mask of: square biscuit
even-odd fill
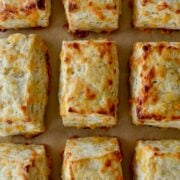
[[[86,40],[82,41],[64,41],[62,46],[61,57],[61,65],[60,86],[59,91],[60,113],[62,117],[64,126],[70,126],[84,128],[110,127],[116,124],[117,109],[118,99],[118,89],[119,73],[118,60],[117,49],[115,43],[107,40]]]
[[[100,31],[110,32],[117,29],[118,28],[119,20],[119,16],[121,13],[121,0],[108,0],[104,1],[98,0],[63,0],[63,2],[67,19],[69,27],[69,31],[73,32],[80,31],[87,31],[102,32]]]
[[[62,179],[65,180],[73,179],[76,180],[82,180],[91,178],[91,179],[95,180],[99,179],[114,180],[123,180],[122,170],[121,165],[122,157],[120,151],[119,144],[117,138],[103,137],[88,137],[86,138],[79,138],[71,139],[67,140],[64,153],[64,157],[62,169]]]
[[[180,1],[178,0],[134,0],[134,8],[133,23],[136,28],[157,28],[166,29],[179,30],[180,28]]]
[[[166,180],[179,180],[180,174],[180,169],[179,171],[180,163],[180,141],[178,140],[155,140],[153,141],[147,140],[145,141],[138,141],[135,152],[134,162],[133,166],[134,170],[134,180],[157,180],[161,179]]]
[[[31,34],[32,35],[14,34],[4,39],[0,39],[0,113],[0,136],[19,135],[32,136],[44,132],[44,117],[45,107],[47,102],[48,80],[48,69],[46,61],[47,57],[47,48],[46,46],[39,36]]]
[[[31,145],[17,144],[3,143],[1,144],[0,145],[0,179],[3,180],[36,180],[48,180],[50,172],[50,167],[49,169],[50,164],[48,156],[44,146],[42,145]]]
[[[8,29],[30,28],[31,27],[45,27],[49,25],[49,19],[51,12],[51,0],[0,0],[0,28],[1,30]]]
[[[156,127],[176,128],[180,129],[180,65],[180,42],[139,42],[134,45],[133,53],[130,62],[131,74],[130,78],[131,88],[132,114],[133,122],[137,125],[143,124],[145,125],[158,126]]]

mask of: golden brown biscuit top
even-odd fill
[[[121,167],[122,156],[121,155],[118,142],[116,138],[100,137],[90,137],[88,138],[84,138],[70,139],[67,141],[64,155],[63,174],[63,179],[73,178],[75,179],[82,180],[90,177],[93,179],[105,179],[109,180],[114,179],[122,180],[123,179]]]
[[[81,31],[93,31],[97,32],[102,31],[110,31],[114,30],[118,28],[118,22],[119,16],[121,9],[121,5],[120,0],[108,0],[104,1],[98,0],[64,0],[64,4],[68,22],[69,24],[69,30],[73,32],[78,30]]]
[[[43,145],[31,145],[17,144],[4,143],[0,144],[0,178],[4,180],[8,180],[13,179],[23,180],[28,179],[28,180],[35,179],[48,180],[49,178],[50,170],[48,166],[48,160],[47,158],[45,149]]]
[[[159,141],[138,141],[136,148],[136,152],[134,162],[135,178],[136,180],[143,179],[151,180],[152,179],[171,179],[176,180],[179,178],[180,174],[179,168],[180,160],[180,141],[178,140],[163,140]]]
[[[48,75],[47,70],[46,58],[47,48],[45,44],[39,36],[31,34],[27,36],[23,34],[14,34],[4,39],[0,39],[0,112],[0,135],[10,135],[19,134],[32,133],[38,129],[44,129],[43,120],[44,113],[47,100]]]
[[[0,0],[0,9],[1,13],[0,14],[0,21],[4,21],[10,19],[14,19],[12,18],[24,15],[28,16],[29,15],[33,13],[34,13],[34,16],[38,16],[37,11],[38,10],[45,10],[45,1],[43,0],[10,0]]]
[[[149,119],[153,119],[158,121],[165,120],[176,120],[180,119],[180,43],[169,43],[161,42],[159,43],[137,43],[135,47],[135,52],[132,58],[133,63],[132,64],[132,70],[137,72],[138,78],[137,86],[137,90],[133,101],[137,105],[136,108],[138,118],[142,120]]]
[[[178,0],[135,0],[134,3],[134,24],[136,27],[149,28],[156,28],[175,29],[180,29],[180,1]]]
[[[62,100],[67,103],[62,104],[63,110],[63,116],[67,113],[90,114],[99,114],[112,116],[116,115],[115,114],[117,102],[117,81],[118,67],[116,47],[114,43],[107,41],[97,41],[89,40],[91,41],[77,42],[79,41],[71,42],[64,42],[62,51],[61,56],[63,69],[63,77]]]

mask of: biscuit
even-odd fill
[[[0,0],[0,28],[1,30],[8,29],[30,28],[31,27],[44,27],[48,26],[49,22],[49,19],[51,11],[51,0]]]
[[[118,28],[119,20],[119,16],[121,12],[121,1],[119,0],[108,0],[104,1],[98,0],[63,0],[63,2],[67,19],[69,27],[69,31],[73,32],[80,31],[89,31],[100,32],[104,31],[106,32],[110,32],[117,29]]]
[[[180,28],[180,1],[178,0],[134,0],[134,9],[133,22],[135,27],[138,28],[157,28],[166,29],[179,30]]]
[[[7,180],[13,179],[24,180],[26,179],[31,180],[48,180],[50,172],[49,163],[48,157],[44,146],[42,145],[31,145],[17,144],[4,143],[0,144],[0,179]]]
[[[0,136],[19,135],[32,136],[44,132],[44,117],[45,107],[47,102],[48,80],[48,69],[46,61],[47,55],[47,48],[46,46],[39,36],[31,34],[27,36],[22,34],[14,34],[4,39],[0,39],[0,113]]]
[[[155,179],[153,180],[161,179],[174,180],[178,180],[180,176],[180,170],[179,172],[180,162],[180,141],[178,140],[160,140],[152,141],[148,140],[146,141],[138,141],[136,148],[136,152],[135,154],[133,168],[134,166],[134,179],[136,180],[140,180],[144,179],[149,180]]]
[[[86,138],[82,138],[72,139],[67,140],[65,149],[64,154],[64,158],[62,170],[62,179],[65,180],[73,179],[76,180],[80,180],[89,179],[91,176],[91,179],[98,179],[115,180],[115,179],[119,180],[123,180],[123,178],[121,166],[122,157],[120,151],[118,141],[116,138],[102,137],[90,137]]]
[[[116,124],[117,109],[118,97],[118,87],[119,75],[118,60],[117,49],[115,43],[107,40],[86,40],[82,41],[64,41],[62,46],[61,57],[61,61],[59,97],[60,107],[60,114],[63,120],[63,124],[66,126],[71,126],[81,128],[85,128],[110,127]]]
[[[180,67],[180,42],[138,42],[134,46],[133,54],[130,61],[131,74],[130,78],[131,88],[132,114],[133,122],[137,125],[142,124],[168,128],[168,127],[180,129],[180,75],[179,71]]]

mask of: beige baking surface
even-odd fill
[[[123,171],[125,180],[132,179],[132,175],[130,170],[130,166],[134,150],[135,143],[137,139],[161,139],[180,138],[180,134],[178,130],[171,129],[165,130],[149,127],[137,127],[132,125],[130,116],[129,115],[129,110],[128,99],[129,95],[128,78],[129,74],[128,69],[128,59],[131,52],[133,43],[137,41],[157,41],[161,40],[168,41],[180,41],[180,32],[174,32],[170,34],[163,34],[159,31],[154,30],[150,33],[146,33],[136,30],[131,27],[132,10],[128,6],[128,0],[123,0],[123,12],[120,18],[120,29],[116,32],[109,35],[105,34],[90,34],[86,39],[104,37],[114,40],[118,43],[119,47],[120,81],[119,91],[120,103],[118,117],[118,123],[116,127],[108,130],[99,129],[95,130],[84,129],[82,130],[71,128],[67,128],[63,127],[58,110],[59,105],[58,102],[58,97],[59,65],[59,55],[62,40],[70,40],[74,38],[62,28],[65,22],[65,15],[61,0],[52,0],[52,13],[50,27],[43,29],[37,29],[13,30],[4,32],[0,32],[0,38],[6,37],[10,34],[20,32],[28,34],[29,33],[36,33],[42,36],[42,37],[46,42],[49,48],[50,62],[52,74],[51,77],[51,90],[45,117],[47,129],[45,133],[32,139],[27,139],[20,137],[0,138],[0,142],[13,142],[18,143],[22,142],[33,143],[42,143],[48,145],[53,158],[52,180],[60,180],[60,172],[62,160],[60,156],[60,150],[62,153],[66,139],[75,135],[80,136],[107,135],[105,136],[117,136],[121,143],[123,155]]]

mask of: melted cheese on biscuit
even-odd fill
[[[31,180],[48,180],[49,178],[50,168],[49,170],[48,160],[44,146],[40,145],[28,145],[18,144],[2,143],[4,144],[0,144],[0,179],[7,180],[26,180],[24,179]]]
[[[144,124],[162,127],[169,127],[180,128],[180,65],[180,43],[172,43],[164,42],[150,43],[136,43],[134,47],[134,51],[130,61],[131,69],[131,83],[132,105],[132,110],[133,122],[136,124]]]
[[[168,180],[178,180],[180,176],[180,141],[178,140],[163,140],[159,141],[138,141],[136,148],[136,152],[134,160],[134,170],[135,180],[161,180],[159,179]]]
[[[110,180],[114,179],[123,180],[122,170],[121,167],[121,163],[122,159],[119,148],[118,141],[116,138],[100,137],[90,137],[88,138],[83,138],[71,139],[67,140],[64,154],[64,158],[62,172],[62,179],[65,180],[73,179],[76,180],[93,179],[104,180],[102,179]]]
[[[81,41],[63,42],[63,45],[61,55],[61,66],[60,87],[59,91],[60,113],[63,119],[64,126],[87,127],[109,127],[116,124],[116,115],[118,99],[118,75],[119,77],[118,61],[116,45],[112,42],[105,40],[88,40],[86,41]]]
[[[44,27],[48,26],[49,22],[50,13],[51,7],[51,0],[0,0],[0,29],[13,29],[22,28],[35,27],[39,26]]]
[[[22,134],[29,135],[33,135],[44,131],[44,124],[43,119],[45,108],[47,101],[48,76],[46,60],[47,49],[43,41],[39,37],[35,35],[31,35],[27,36],[22,34],[14,34],[5,39],[0,39],[0,113],[0,135],[2,136]]]
[[[109,32],[114,30],[118,28],[118,22],[119,16],[121,12],[121,5],[120,0],[63,0],[69,26],[69,30],[72,32],[81,31],[94,31],[96,32],[105,31]]]
[[[155,28],[172,29],[176,30],[180,29],[180,1],[178,0],[134,0],[134,15],[133,20],[135,27],[142,28]]]

